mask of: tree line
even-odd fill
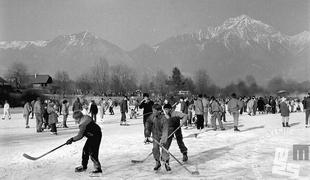
[[[193,94],[205,94],[217,96],[226,96],[234,92],[240,95],[247,96],[262,94],[274,94],[276,91],[284,89],[290,92],[303,93],[310,89],[310,81],[299,82],[292,80],[287,80],[280,77],[275,77],[268,81],[266,86],[261,86],[256,83],[255,77],[248,75],[245,79],[234,82],[224,87],[220,87],[215,83],[212,80],[205,69],[198,69],[191,77],[183,75],[181,71],[178,67],[174,67],[169,75],[161,70],[152,75],[145,73],[142,77],[138,78],[138,75],[134,69],[124,64],[110,65],[105,58],[100,58],[88,71],[83,73],[74,80],[72,80],[67,72],[61,70],[56,72],[53,77],[53,84],[50,88],[51,93],[60,94],[79,94],[108,95],[114,96],[136,92],[134,91],[138,90],[161,95],[174,94],[181,90],[190,92]],[[29,75],[26,64],[14,62],[8,69],[5,75],[5,79],[15,87],[21,89],[29,88],[29,84],[26,77]]]

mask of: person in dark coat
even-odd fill
[[[308,96],[304,98],[303,102],[305,113],[305,127],[308,128],[310,127],[309,125],[310,109],[310,92],[308,92]]]
[[[93,99],[91,102],[89,113],[91,114],[91,118],[95,121],[93,122],[96,122],[97,112],[98,114],[98,109],[97,105]]]
[[[82,165],[75,168],[75,172],[79,172],[86,171],[88,163],[89,157],[90,156],[92,161],[93,161],[95,169],[92,173],[100,173],[102,172],[101,165],[98,158],[100,145],[102,136],[101,128],[95,123],[91,117],[87,115],[83,115],[81,111],[75,111],[73,114],[73,118],[76,120],[79,125],[79,131],[77,135],[67,140],[66,144],[70,144],[77,141],[81,139],[85,136],[87,139],[83,148],[82,159]]]
[[[282,97],[281,100],[280,105],[279,103],[280,109],[282,120],[282,126],[285,127],[290,127],[289,122],[289,114],[290,112],[288,102],[287,102],[285,97]]]
[[[83,110],[82,103],[81,103],[79,98],[78,97],[74,103],[73,102],[72,110],[73,112],[78,111],[82,111]]]
[[[130,124],[127,124],[126,119],[126,113],[128,113],[128,107],[127,96],[124,96],[124,97],[120,104],[121,120],[120,124],[121,126],[124,125],[126,126]]]
[[[145,141],[143,142],[147,143],[151,143],[150,142],[146,137],[146,124],[145,126],[146,121],[150,115],[151,115],[153,111],[152,112],[152,107],[154,104],[154,103],[151,99],[150,101],[149,95],[148,93],[144,93],[143,95],[143,99],[140,104],[139,107],[141,109],[143,109],[143,117],[144,131]]]
[[[172,110],[172,106],[169,104],[165,104],[163,107],[165,116],[168,120],[168,135],[172,134],[178,127],[179,129],[174,133],[174,135],[169,138],[168,139],[166,145],[166,149],[169,149],[174,136],[176,137],[177,143],[181,152],[183,155],[183,161],[185,162],[188,160],[187,151],[188,150],[183,141],[183,137],[181,128],[179,128],[182,125],[186,123],[187,119],[187,114],[181,113],[183,112],[174,111]]]
[[[162,111],[162,107],[158,104],[154,104],[153,107],[153,112],[148,118],[145,123],[145,135],[149,140],[152,134],[152,138],[156,140],[165,147],[167,147],[165,145],[167,141],[168,135],[168,121]],[[153,146],[152,153],[153,151],[153,156],[156,162],[156,164],[154,168],[155,171],[159,169],[161,167],[160,158],[165,162],[165,166],[167,171],[170,171],[171,169],[169,165],[169,154],[165,151],[163,149],[161,155],[159,146],[160,147],[154,140],[153,142]]]
[[[257,102],[258,113],[261,114],[263,114],[265,111],[265,103],[263,97],[260,97]]]

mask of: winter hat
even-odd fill
[[[154,109],[158,111],[162,110],[162,108],[159,104],[155,104],[151,107]]]

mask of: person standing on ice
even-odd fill
[[[4,108],[3,109],[3,113],[2,120],[5,120],[6,116],[10,119],[11,119],[10,108],[10,106],[7,100],[5,100]]]
[[[304,98],[303,103],[305,114],[305,127],[308,128],[310,127],[309,123],[310,113],[310,92],[308,92],[308,96]]]
[[[214,96],[211,97],[209,112],[210,110],[211,118],[211,125],[214,131],[218,130],[217,129],[216,122],[216,120],[218,120],[219,126],[222,131],[226,129],[223,126],[221,119],[222,114],[223,110],[221,106]]]
[[[98,109],[97,105],[94,100],[91,100],[91,104],[89,110],[89,114],[91,114],[91,116],[95,123],[97,118]]]
[[[143,120],[144,130],[144,134],[145,138],[144,143],[151,143],[151,141],[147,138],[146,133],[146,121],[150,115],[151,115],[153,111],[152,108],[154,104],[154,103],[151,99],[150,101],[149,95],[148,93],[144,93],[143,95],[143,99],[140,104],[139,107],[141,109],[143,109]]]
[[[197,130],[202,131],[202,130],[204,127],[204,121],[203,112],[204,112],[202,100],[202,96],[201,93],[195,101],[194,100],[194,105],[195,113],[197,120],[196,122]]]
[[[154,104],[152,108],[154,112],[150,115],[146,121],[145,126],[146,126],[145,131],[145,135],[149,140],[151,136],[151,134],[153,139],[155,139],[166,148],[166,144],[168,136],[168,121],[163,112],[162,111],[162,107],[158,104]],[[160,147],[154,140],[153,142],[153,146],[152,153],[153,151],[153,156],[156,162],[154,169],[156,171],[161,167],[160,158],[161,156],[161,160],[164,161],[166,170],[171,172],[171,169],[169,163],[169,154],[165,151],[163,149],[161,155],[160,152]]]
[[[24,106],[23,112],[23,116],[25,119],[25,124],[26,124],[25,128],[30,128],[29,125],[29,118],[31,111],[31,106],[28,100],[27,100]]]
[[[73,113],[73,117],[75,120],[79,125],[79,131],[77,135],[67,140],[66,144],[70,144],[77,141],[81,140],[84,136],[88,138],[87,139],[83,148],[82,157],[82,165],[75,168],[75,172],[81,172],[86,171],[88,163],[89,157],[90,155],[92,162],[93,160],[95,170],[91,172],[94,173],[100,173],[102,172],[101,165],[98,158],[100,145],[102,136],[101,128],[95,123],[91,117],[87,115],[83,115],[81,111],[76,111]]]
[[[77,97],[76,101],[73,103],[72,110],[73,112],[78,111],[82,111],[83,110],[82,103],[81,103],[79,98]]]
[[[126,119],[126,113],[128,113],[128,109],[127,96],[125,96],[124,94],[123,99],[120,104],[121,119],[120,124],[122,127],[123,125],[126,126],[130,124],[127,124]]]
[[[241,131],[238,128],[239,114],[240,110],[243,106],[243,103],[237,99],[237,97],[235,93],[232,93],[230,101],[228,103],[228,111],[231,115],[232,114],[234,121],[234,131]]]
[[[282,119],[282,126],[285,127],[290,127],[289,122],[289,114],[290,112],[289,105],[285,97],[282,97],[281,100],[280,105],[279,103],[280,107],[280,111]]]
[[[178,111],[172,110],[172,106],[169,104],[165,104],[163,107],[164,112],[165,116],[168,120],[168,133],[169,135],[175,131],[177,129],[178,129],[174,134],[176,138],[177,142],[178,145],[180,150],[183,155],[183,160],[185,163],[188,159],[187,152],[187,148],[184,143],[183,141],[183,137],[181,128],[178,128],[182,125],[186,123],[187,119],[187,115],[183,113]],[[170,146],[174,136],[170,136],[172,137],[168,138],[167,142],[165,145],[166,149],[169,150]]]
[[[43,131],[42,125],[43,123],[43,109],[40,97],[37,97],[37,99],[34,105],[34,109],[33,110],[35,115],[36,121],[36,130],[38,133]]]
[[[62,111],[63,119],[62,125],[63,123],[63,128],[68,128],[67,124],[67,120],[69,113],[69,104],[67,100],[65,100],[67,99],[63,100],[62,105],[62,109],[61,107]]]
[[[50,101],[50,103],[49,101],[47,105],[48,121],[48,125],[50,126],[51,130],[51,134],[56,135],[57,135],[57,129],[56,125],[58,121],[58,114],[56,113],[58,108],[57,109],[57,105],[54,102]]]

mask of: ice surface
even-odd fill
[[[275,114],[251,116],[245,115],[240,115],[240,133],[233,132],[233,124],[231,115],[227,115],[227,121],[224,125],[227,131],[213,131],[209,129],[196,137],[192,134],[198,132],[194,129],[182,130],[185,144],[188,148],[189,162],[185,165],[192,171],[198,170],[201,175],[195,176],[190,174],[181,167],[176,161],[171,158],[171,172],[167,173],[163,166],[158,173],[153,173],[154,160],[152,156],[143,163],[133,164],[131,160],[142,160],[151,152],[152,144],[144,145],[142,118],[130,120],[128,115],[130,126],[119,126],[120,116],[119,109],[115,109],[116,116],[106,115],[103,122],[98,118],[98,124],[102,127],[103,136],[101,144],[99,157],[103,170],[102,177],[90,177],[89,172],[94,168],[90,159],[87,172],[81,173],[75,173],[73,168],[80,165],[82,150],[86,138],[61,148],[36,161],[32,161],[22,157],[23,152],[35,157],[41,155],[62,144],[77,133],[77,126],[69,114],[69,129],[58,128],[58,136],[52,135],[48,132],[35,133],[35,119],[30,119],[30,128],[26,129],[22,113],[13,114],[11,120],[0,120],[0,179],[42,179],[46,180],[53,179],[57,180],[64,179],[189,179],[290,179],[290,175],[281,175],[271,171],[274,165],[275,153],[275,148],[284,148],[289,149],[288,163],[300,166],[297,179],[310,179],[310,161],[293,161],[293,144],[310,144],[310,128],[306,129],[304,125],[304,113],[294,113],[290,114],[291,128],[281,128],[281,115]],[[174,139],[169,151],[181,160],[182,156]],[[58,118],[61,122],[62,116]]]

